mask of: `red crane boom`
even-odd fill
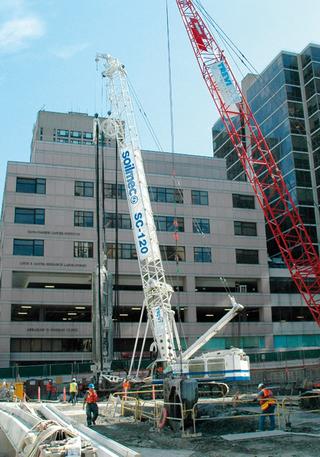
[[[181,15],[204,80],[218,110],[227,132],[241,162],[262,209],[269,228],[273,235],[285,263],[295,284],[309,308],[316,322],[320,327],[320,259],[300,216],[297,208],[287,187],[281,172],[274,159],[269,147],[232,71],[221,49],[191,0],[176,0]]]

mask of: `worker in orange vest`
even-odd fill
[[[125,378],[122,385],[124,394],[124,398],[126,401],[127,397],[127,393],[130,389],[130,382],[128,378]]]
[[[95,423],[99,413],[97,402],[98,400],[98,396],[94,388],[94,384],[89,384],[88,386],[88,390],[85,395],[84,397],[83,406],[83,410],[86,404],[86,406],[87,426],[96,425]]]
[[[259,422],[259,430],[264,432],[265,428],[265,420],[268,416],[270,420],[270,431],[275,429],[275,414],[276,401],[273,397],[273,393],[271,389],[266,388],[264,384],[260,383],[258,386],[258,396],[257,396],[261,409],[262,414],[260,415]]]
[[[46,387],[47,396],[47,400],[52,400],[53,398],[53,396],[55,391],[53,383],[54,382],[50,379],[47,384]]]

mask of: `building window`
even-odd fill
[[[202,347],[202,351],[211,351],[215,350],[228,349],[233,347],[250,348],[265,348],[265,336],[246,336],[244,337],[214,337]]]
[[[74,211],[74,226],[85,227],[93,227],[93,212],[91,211],[82,211],[76,210],[78,211]]]
[[[92,352],[92,341],[90,338],[86,339],[58,338],[11,338],[10,343],[10,351],[13,352],[81,352]]]
[[[11,309],[11,321],[55,322],[62,322],[66,321],[79,322],[91,322],[91,306],[69,306],[37,305],[28,305],[12,304]]]
[[[255,222],[238,221],[234,221],[234,233],[235,235],[246,236],[257,236],[257,227]]]
[[[297,307],[292,306],[288,307],[282,306],[272,307],[272,321],[275,322],[287,321],[289,322],[294,321],[298,322],[309,321],[313,321],[313,317],[308,308],[304,306],[295,306]]]
[[[126,193],[124,184],[118,184],[118,192],[116,192],[116,184],[112,183],[105,183],[104,189],[105,197],[106,198],[116,199],[117,195],[118,197],[118,199],[126,200]]]
[[[89,181],[75,181],[75,185],[74,194],[76,196],[89,197],[93,197],[94,195],[94,186],[93,182]]]
[[[320,343],[320,335],[310,335],[302,334],[300,335],[274,335],[274,346],[276,349],[281,348],[293,348],[310,347],[319,347]]]
[[[70,137],[73,138],[81,138],[82,136],[82,132],[80,131],[75,131],[71,130],[70,133]]]
[[[136,249],[134,244],[126,243],[122,243],[118,244],[118,257],[119,259],[132,260],[136,260],[137,256]],[[115,243],[107,243],[107,258],[111,259],[115,259],[116,257],[116,247]]]
[[[69,135],[69,130],[59,129],[57,129],[57,135],[63,137],[68,137]]]
[[[210,223],[209,219],[203,218],[193,218],[192,221],[193,229],[193,233],[210,233]]]
[[[83,134],[83,138],[86,139],[93,140],[93,133],[91,132],[84,132]]]
[[[194,262],[207,263],[211,263],[212,261],[211,248],[207,247],[194,247]]]
[[[232,194],[233,206],[234,208],[238,208],[255,209],[255,203],[254,196],[242,194]]]
[[[259,262],[259,254],[258,250],[244,249],[236,249],[236,263],[239,264],[258,264]]]
[[[15,223],[30,224],[44,225],[45,223],[45,211],[44,209],[36,208],[15,208],[15,216],[14,221]]]
[[[183,202],[183,191],[180,189],[170,188],[151,186],[149,188],[148,187],[149,191],[150,200],[156,202],[171,203],[175,203],[182,204]]]
[[[44,241],[42,240],[19,239],[18,239],[14,239],[13,242],[13,255],[36,256],[43,256],[44,254]]]
[[[183,246],[179,246],[161,245],[160,248],[161,256],[163,260],[168,261],[174,261],[178,262],[181,261],[185,261],[185,247]]]
[[[180,232],[184,232],[184,217],[164,216],[155,215],[154,218],[155,223],[157,231],[173,232],[177,231]]]
[[[30,193],[45,194],[46,192],[46,179],[42,178],[31,178],[17,177],[16,182],[16,192],[26,193]]]
[[[93,242],[79,241],[75,241],[74,244],[74,257],[83,258],[93,258]]]
[[[207,206],[208,204],[208,193],[207,191],[195,190],[191,190],[191,196],[192,204],[197,205],[203,205]]]
[[[120,213],[119,215],[118,213],[118,228],[121,229],[132,229],[130,215],[128,214],[124,214]],[[104,223],[106,228],[116,228],[116,214],[114,213],[105,213],[105,218]]]

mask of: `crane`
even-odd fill
[[[196,8],[192,0],[176,0],[176,2],[202,75],[235,150],[250,182],[269,228],[273,235],[285,263],[297,288],[307,305],[315,321],[320,327],[320,259],[303,222],[278,166],[244,95],[222,50]],[[279,196],[271,201],[270,194]],[[239,119],[241,127],[239,131]]]
[[[179,335],[171,306],[171,300],[173,289],[166,281],[148,190],[133,107],[129,89],[125,67],[119,60],[107,54],[97,54],[96,60],[103,60],[104,69],[101,75],[107,78],[110,103],[112,116],[103,120],[100,126],[106,136],[115,138],[119,145],[119,154],[132,225],[144,295],[144,306],[147,310],[148,318],[147,325],[150,325],[158,353],[157,363],[160,362],[164,368],[170,367],[176,376],[190,373],[190,367],[189,362],[194,364],[192,357],[208,341],[240,312],[244,307],[229,295],[232,306],[230,310],[202,336],[184,352],[182,352]],[[226,360],[226,365],[221,370],[221,377],[230,376],[232,372],[238,379],[249,379],[249,359],[241,349],[233,348],[230,352],[226,351],[222,356],[220,351],[208,353],[208,357],[198,362],[207,366],[209,358],[212,367],[213,360],[217,355],[221,368],[221,359]],[[215,370],[211,369],[211,377]],[[100,121],[95,119],[95,123]],[[196,370],[202,372],[206,370]]]
[[[96,58],[105,60],[105,69],[102,75],[108,78],[110,103],[112,111],[116,118],[108,118],[101,124],[101,128],[107,136],[116,138],[120,146],[120,155],[121,167],[126,190],[133,231],[144,295],[144,302],[148,315],[148,321],[155,339],[160,360],[170,364],[177,359],[176,349],[181,352],[180,339],[174,317],[174,312],[171,307],[172,286],[167,283],[161,258],[160,252],[144,169],[132,102],[128,87],[126,71],[124,65],[120,63],[118,59],[106,54],[98,54]]]

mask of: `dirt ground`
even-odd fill
[[[257,423],[257,418],[244,418],[243,421],[232,424],[229,419],[217,422],[200,422],[196,432],[201,432],[202,436],[190,438],[181,438],[181,432],[173,432],[167,425],[162,431],[155,430],[149,422],[137,423],[131,422],[106,425],[102,425],[103,418],[101,418],[100,424],[95,427],[96,431],[138,451],[142,448],[150,448],[150,455],[145,449],[143,455],[149,455],[153,457],[157,457],[156,448],[170,451],[170,456],[181,455],[177,450],[189,451],[184,455],[192,457],[270,457],[320,457],[320,452],[320,414],[299,412],[291,418],[292,424],[291,431],[300,434],[296,435],[289,434],[284,436],[260,438],[252,437],[246,440],[230,442],[222,438],[221,434],[251,432],[256,431]],[[319,437],[308,436],[307,434],[315,434]]]

